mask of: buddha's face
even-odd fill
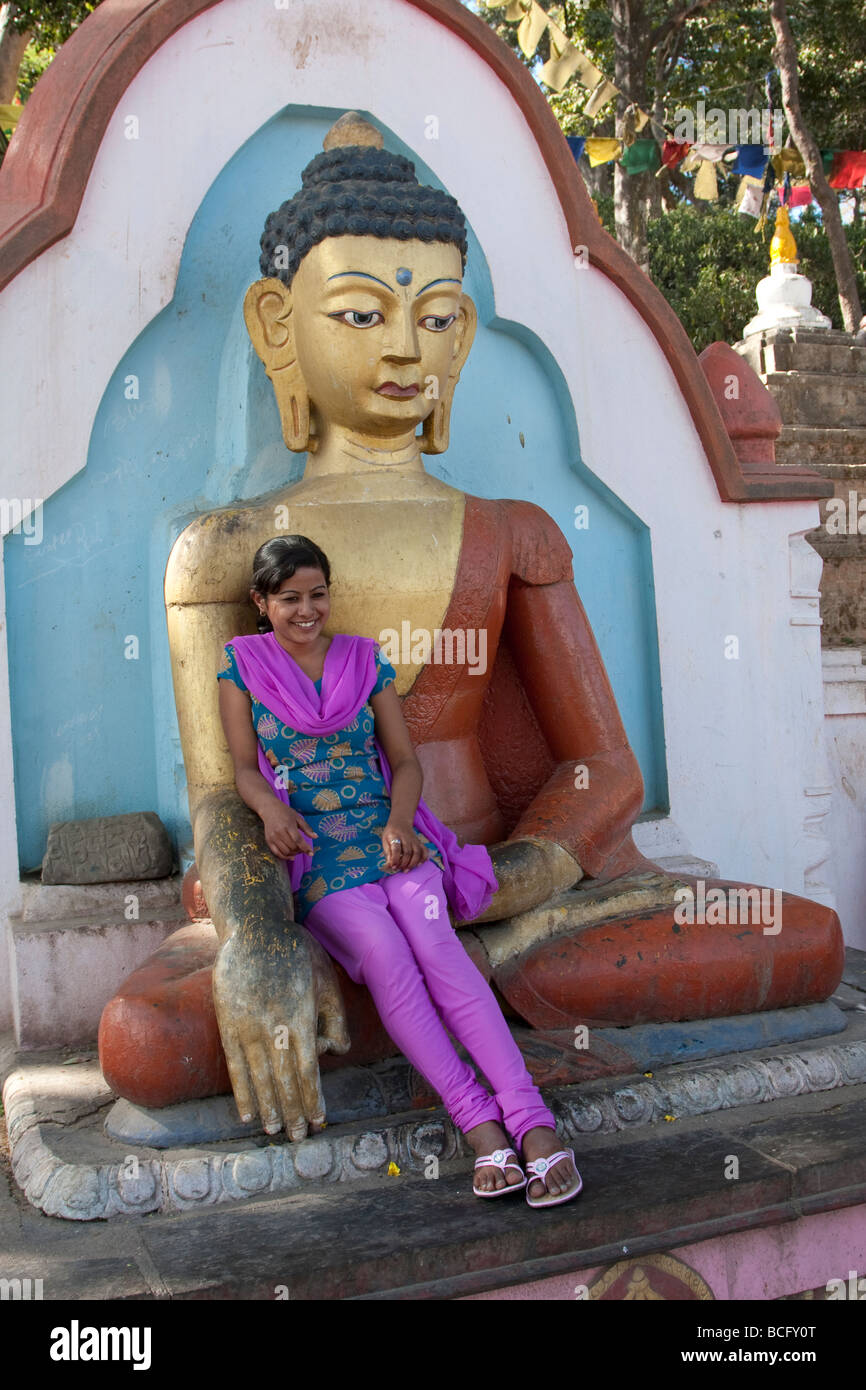
[[[274,381],[273,366],[290,335],[298,370],[312,406],[315,431],[321,435],[329,426],[342,426],[369,440],[392,444],[409,440],[445,394],[449,378],[465,359],[475,326],[474,308],[461,289],[461,256],[457,247],[449,244],[350,235],[328,238],[311,249],[300,264],[289,290],[273,279],[260,282],[254,315],[260,332],[256,345]],[[271,362],[267,355],[269,344],[274,350]]]

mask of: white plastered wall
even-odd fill
[[[728,875],[804,893],[811,847],[803,841],[809,790],[825,788],[818,627],[801,619],[811,601],[799,594],[789,541],[818,523],[815,503],[722,505],[693,424],[660,346],[627,299],[596,269],[577,270],[558,199],[529,128],[506,88],[472,49],[426,15],[399,0],[296,0],[283,10],[262,0],[223,0],[168,39],[131,83],[107,127],[73,232],[24,269],[0,297],[0,338],[16,344],[16,371],[0,374],[0,416],[8,428],[0,462],[0,496],[49,497],[84,465],[94,416],[110,375],[131,342],[172,297],[182,247],[196,208],[228,159],[262,124],[288,104],[368,109],[422,157],[459,201],[485,249],[500,317],[524,324],[542,340],[560,365],[571,392],[586,463],[651,528],[671,802],[670,834],[656,841],[712,859]],[[17,881],[5,624],[0,629],[0,842],[3,922],[16,907]],[[0,979],[0,1028],[9,1017],[9,980]],[[726,659],[723,642],[732,635],[739,641],[739,659]],[[126,116],[138,117],[139,140],[124,138]],[[438,140],[425,138],[428,116],[438,116]]]

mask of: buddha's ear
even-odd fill
[[[449,442],[450,414],[455,390],[473,342],[477,326],[477,313],[474,303],[469,296],[462,294],[460,298],[451,366],[445,386],[431,413],[424,422],[421,438],[421,451],[432,455],[446,451]]]
[[[458,319],[455,338],[454,363],[452,370],[455,385],[466,361],[474,339],[477,327],[477,311],[473,301],[467,294],[461,294],[458,313]]]
[[[244,301],[244,319],[253,347],[261,360],[272,383],[282,424],[283,438],[288,448],[297,452],[306,452],[310,447],[310,402],[305,383],[298,364],[292,321],[293,303],[291,291],[278,279],[271,277],[254,282],[247,290]]]

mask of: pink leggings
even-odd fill
[[[469,957],[449,920],[441,870],[428,859],[410,871],[385,875],[378,881],[328,895],[308,913],[303,924],[355,981],[368,987],[388,1035],[439,1094],[452,1119],[463,1132],[489,1120],[501,1124],[519,1146],[526,1131],[537,1126],[556,1128],[556,1122],[531,1078],[492,991]],[[480,1085],[471,1067],[458,1056],[446,1033],[446,1026],[471,1055],[495,1090],[493,1097]]]

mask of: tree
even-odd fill
[[[18,87],[20,69],[29,44],[39,50],[53,53],[98,4],[99,0],[17,0],[0,5],[0,104],[11,103]]]
[[[549,102],[566,134],[624,136],[629,103],[635,104],[653,116],[657,134],[678,107],[694,108],[698,99],[712,93],[708,106],[724,94],[733,108],[752,107],[763,102],[763,80],[773,36],[763,0],[733,3],[729,0],[586,0],[585,5],[565,0],[560,27],[600,70],[611,76],[620,93],[610,117],[599,123],[582,114],[587,94],[574,80],[560,94],[550,93]],[[649,265],[647,221],[661,213],[663,201],[669,208],[692,198],[692,181],[676,171],[664,169],[658,177],[652,172],[629,174],[617,163],[613,171],[616,239],[646,272]],[[499,35],[516,48],[515,26],[505,22],[503,9],[481,12]],[[596,172],[589,178],[594,196],[608,194],[611,180]],[[546,35],[539,47],[540,59],[548,57],[549,47]],[[639,138],[651,134],[647,126]]]
[[[831,250],[844,326],[850,334],[857,331],[862,312],[853,263],[842,222],[836,192],[828,183],[823,167],[821,152],[802,114],[799,92],[797,52],[788,17],[785,0],[770,0],[770,14],[777,41],[773,56],[780,73],[785,114],[795,143],[804,161],[810,186],[822,210],[826,234]]]
[[[808,124],[821,146],[854,149],[862,149],[866,122],[866,0],[823,0],[816,6],[813,0],[789,0],[788,10],[793,30],[797,37],[800,102]]]
[[[623,135],[629,100],[651,113],[659,137],[665,124],[672,130],[677,108],[695,109],[698,99],[727,110],[763,109],[766,101],[764,81],[773,64],[776,38],[767,0],[587,0],[583,5],[564,0],[557,23],[621,91],[614,113],[596,123],[582,113],[587,92],[573,79],[562,92],[547,97],[566,135]],[[789,9],[800,39],[800,96],[803,118],[823,147],[862,147],[866,110],[866,0],[789,0]],[[614,195],[616,239],[645,270],[651,264],[648,227],[661,212],[694,201],[692,179],[675,170],[631,176],[619,164],[591,169],[586,179],[595,198]],[[507,43],[516,48],[516,26],[505,22],[502,7],[480,12]],[[719,201],[730,203],[735,182],[724,175]],[[713,217],[713,206],[697,200],[696,216]],[[541,61],[549,51],[545,37],[538,48]],[[838,211],[838,194],[830,189],[830,196]]]
[[[18,18],[17,6],[11,4],[3,4],[0,8],[0,104],[10,104],[16,94],[19,70],[26,50],[32,38],[32,31],[26,27],[20,29],[15,25]]]
[[[695,207],[684,204],[649,224],[650,267],[653,280],[678,315],[697,353],[714,341],[737,342],[756,311],[755,284],[767,274],[769,241],[775,227],[772,213],[763,236],[755,235],[755,221],[743,215],[702,216]],[[834,328],[842,328],[836,280],[829,243],[817,211],[807,208],[795,229],[800,268],[813,282],[812,304],[831,318]],[[866,291],[866,228],[849,226],[843,230],[857,267],[861,291]],[[598,205],[603,222],[612,231],[612,198]]]

